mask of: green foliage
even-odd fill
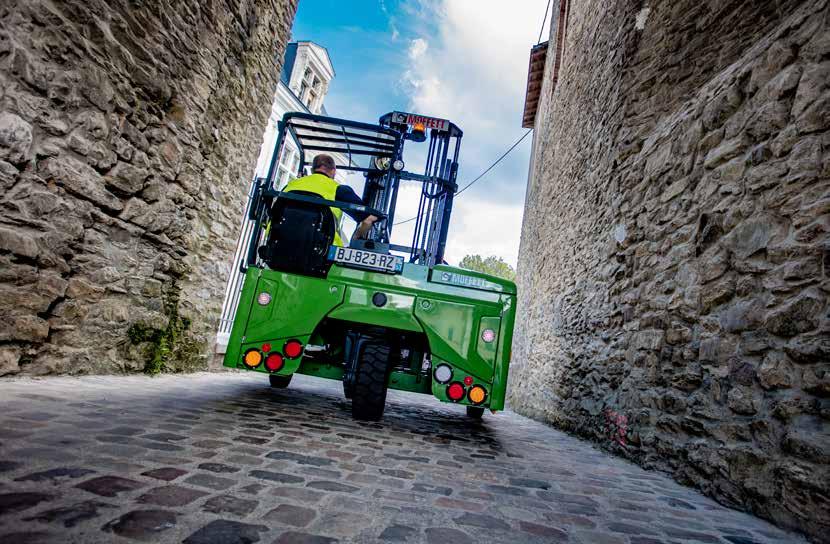
[[[484,258],[477,254],[475,255],[468,255],[463,258],[459,264],[460,267],[488,274],[510,280],[515,282],[516,273],[512,266],[504,261],[501,257],[491,256]]]
[[[138,322],[131,325],[127,332],[127,335],[131,343],[135,344],[139,344],[143,342],[157,342],[157,336],[161,331],[158,329],[150,327],[143,323]]]
[[[146,344],[146,359],[144,372],[152,375],[161,373],[165,368],[165,362],[169,355],[169,338],[173,333],[169,323],[167,328],[163,329],[155,328],[140,322],[132,325],[126,333],[132,344]]]
[[[155,375],[169,370],[169,366],[174,356],[178,359],[189,359],[199,352],[199,348],[194,342],[185,338],[184,334],[191,324],[190,319],[179,315],[178,306],[178,291],[175,284],[166,298],[164,308],[169,321],[165,329],[156,328],[140,322],[134,324],[127,330],[127,335],[131,343],[136,344],[147,343],[144,372],[151,375]]]

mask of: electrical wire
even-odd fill
[[[398,222],[394,223],[393,226],[395,226],[408,223],[417,219],[421,217],[420,215]]]
[[[497,165],[514,149],[533,131],[529,129],[486,169],[478,176],[455,193],[456,197],[482,178]],[[394,226],[405,224],[420,218],[423,214],[402,221],[394,223]]]
[[[494,162],[485,170],[477,177],[455,193],[456,197],[462,193],[471,186],[479,180],[485,175],[500,162],[532,132],[532,129],[528,129],[523,135]]]
[[[417,219],[421,217],[421,215],[419,215],[409,218],[409,219],[394,223],[393,226],[395,226],[408,223]]]

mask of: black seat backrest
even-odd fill
[[[260,256],[270,268],[282,271],[322,277],[326,276],[331,265],[327,259],[328,250],[334,239],[335,226],[332,212],[327,206],[278,198],[274,203],[270,211],[271,225],[266,244],[259,248]],[[296,190],[295,194],[302,194],[320,198],[317,194]]]

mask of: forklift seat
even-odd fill
[[[331,265],[327,260],[328,251],[334,239],[335,225],[332,211],[324,205],[277,198],[270,209],[270,229],[265,246],[259,247],[259,255],[271,269],[287,272],[320,277],[325,277]],[[295,193],[319,198],[319,195],[304,191],[295,191]]]

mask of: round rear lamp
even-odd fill
[[[262,352],[267,353],[271,351],[271,344],[269,343],[264,343],[261,347]]]
[[[487,343],[491,343],[495,340],[496,334],[494,330],[492,329],[485,329],[482,333],[482,340]]]
[[[265,364],[266,368],[271,372],[276,372],[282,369],[284,365],[284,360],[282,356],[278,353],[274,352],[269,355],[266,359]]]
[[[464,398],[465,392],[464,386],[459,382],[452,382],[447,388],[447,395],[450,400],[454,402],[457,402]]]
[[[472,385],[474,380],[473,379],[471,376],[466,376],[463,381],[466,386],[470,386]]]
[[[297,340],[290,340],[285,343],[283,350],[286,357],[293,359],[298,357],[302,354],[303,350],[302,343]]]
[[[434,377],[437,382],[443,384],[448,382],[451,380],[453,372],[450,366],[445,364],[441,364],[436,367],[434,373]]]
[[[269,304],[271,300],[271,296],[269,293],[265,292],[261,292],[257,297],[257,303],[264,306]]]
[[[481,404],[486,398],[486,391],[483,387],[476,385],[469,390],[468,396],[469,400],[474,404]]]
[[[398,159],[393,162],[392,166],[394,170],[399,171],[403,170],[403,169],[405,165],[403,161],[399,159]]]
[[[255,368],[261,364],[262,360],[262,353],[255,349],[250,349],[244,353],[243,358],[243,362],[247,367],[251,368]]]

